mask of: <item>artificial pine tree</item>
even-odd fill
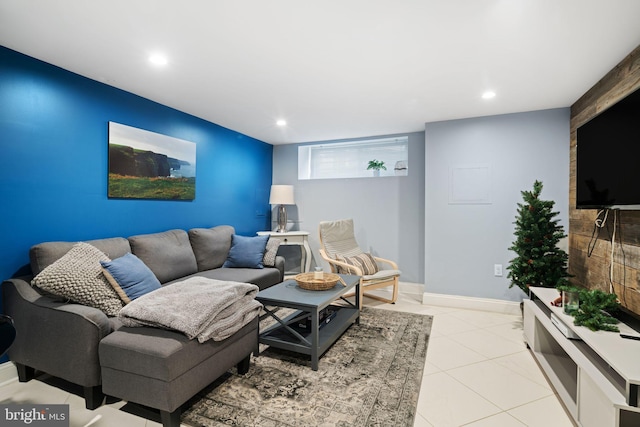
[[[567,236],[556,218],[559,212],[552,211],[555,201],[546,201],[539,198],[543,186],[540,181],[535,181],[532,191],[521,191],[525,203],[518,203],[518,207],[515,225],[515,240],[509,249],[516,253],[517,257],[511,260],[507,268],[511,282],[510,287],[516,285],[528,294],[528,286],[553,287],[564,286],[568,285],[568,274],[567,270],[568,254],[556,246],[561,239]]]

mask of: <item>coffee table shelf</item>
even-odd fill
[[[358,296],[359,276],[341,275],[347,286],[337,285],[332,289],[320,291],[305,290],[297,286],[295,281],[289,280],[259,292],[256,299],[265,305],[265,310],[277,323],[260,332],[259,342],[273,347],[309,355],[311,359],[312,370],[317,370],[320,356],[354,323],[359,323],[360,314]],[[336,311],[335,316],[326,324],[320,327],[320,312],[328,307]],[[308,317],[312,318],[310,330],[305,330],[295,327],[296,323]],[[290,308],[296,310],[282,319],[276,314],[280,308]],[[344,298],[344,294],[355,290],[356,300],[355,305]],[[332,304],[337,300],[343,300],[347,305],[339,305]]]
[[[291,332],[287,330],[280,324],[276,324],[266,330],[260,334],[260,342],[274,347],[296,352],[303,354],[311,355],[312,335],[311,330],[307,331],[303,331],[297,328],[293,328],[306,342],[297,339]],[[319,329],[318,344],[318,356],[320,357],[359,317],[359,310],[347,307],[331,306],[336,311],[336,315],[330,322]],[[283,319],[283,322],[289,325],[298,321],[301,317],[309,314],[299,310]]]

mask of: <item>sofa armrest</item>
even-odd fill
[[[13,318],[16,330],[16,338],[8,353],[11,360],[18,363],[86,387],[100,385],[100,368],[98,356],[98,345],[101,339],[111,332],[111,326],[107,316],[100,310],[83,305],[56,301],[35,291],[29,284],[30,277],[8,279],[2,285],[4,313]]]
[[[282,256],[276,256],[275,261],[275,268],[279,269],[280,275],[280,282],[284,281],[285,271],[285,258]]]

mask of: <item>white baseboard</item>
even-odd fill
[[[15,366],[12,362],[9,361],[4,363],[0,364],[0,387],[1,387],[11,382],[17,381],[18,377],[17,370]]]
[[[399,291],[403,293],[412,294],[416,294],[420,295],[424,293],[424,285],[419,283],[405,282],[400,281],[399,284]]]
[[[429,293],[423,292],[422,304],[445,307],[460,308],[500,313],[505,314],[517,315],[521,314],[520,304],[519,302],[473,297],[452,295]]]

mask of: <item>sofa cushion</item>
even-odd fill
[[[116,316],[123,305],[121,300],[103,275],[100,261],[109,261],[108,257],[94,246],[81,242],[76,244],[63,256],[40,272],[32,281],[32,285],[46,292],[66,298],[75,302],[100,309],[109,316]]]
[[[190,340],[183,333],[150,327],[123,327],[104,338],[100,343],[100,361],[102,368],[109,368],[122,372],[127,372],[146,377],[167,381],[171,381],[233,344],[247,334],[255,335],[257,340],[258,319],[257,317],[224,341],[209,340],[200,344],[197,339]]]
[[[267,267],[271,267],[275,266],[276,256],[282,240],[270,238],[267,242],[263,259],[263,265]]]
[[[235,232],[233,226],[224,225],[211,228],[196,228],[189,230],[188,234],[191,245],[197,261],[198,271],[203,271],[221,267],[227,258],[231,245],[232,237]]]
[[[35,245],[31,247],[29,252],[31,269],[34,276],[38,275],[40,272],[70,251],[77,242],[68,242],[59,241],[55,242],[46,242]],[[85,241],[101,251],[110,258],[118,258],[131,251],[128,240],[122,237],[109,238]]]
[[[224,341],[215,341],[211,340],[201,344],[196,340],[189,340],[183,335],[177,332],[145,327],[139,328],[130,328],[124,327],[104,338],[100,343],[99,347],[103,392],[108,395],[167,412],[173,412],[187,401],[253,352],[258,350],[258,317],[252,322]]]
[[[161,283],[165,283],[174,279],[192,274],[197,272],[197,262],[187,234],[184,230],[175,229],[159,233],[132,236],[128,239],[131,246],[131,250],[154,274]]]
[[[108,281],[117,293],[121,300],[126,304],[137,298],[154,290],[161,288],[161,284],[150,269],[137,257],[130,252],[121,257],[110,261],[99,261],[104,269],[104,274]]]
[[[250,237],[233,234],[232,241],[228,256],[222,267],[229,268],[256,268],[260,269],[264,268],[263,261],[266,245],[269,238],[269,235]]]
[[[281,282],[282,278],[281,272],[278,268],[270,267],[261,269],[245,268],[221,268],[204,271],[196,273],[195,275],[223,281],[235,281],[245,283],[251,283],[257,285],[262,290]],[[184,280],[185,279],[178,279],[173,282]]]

